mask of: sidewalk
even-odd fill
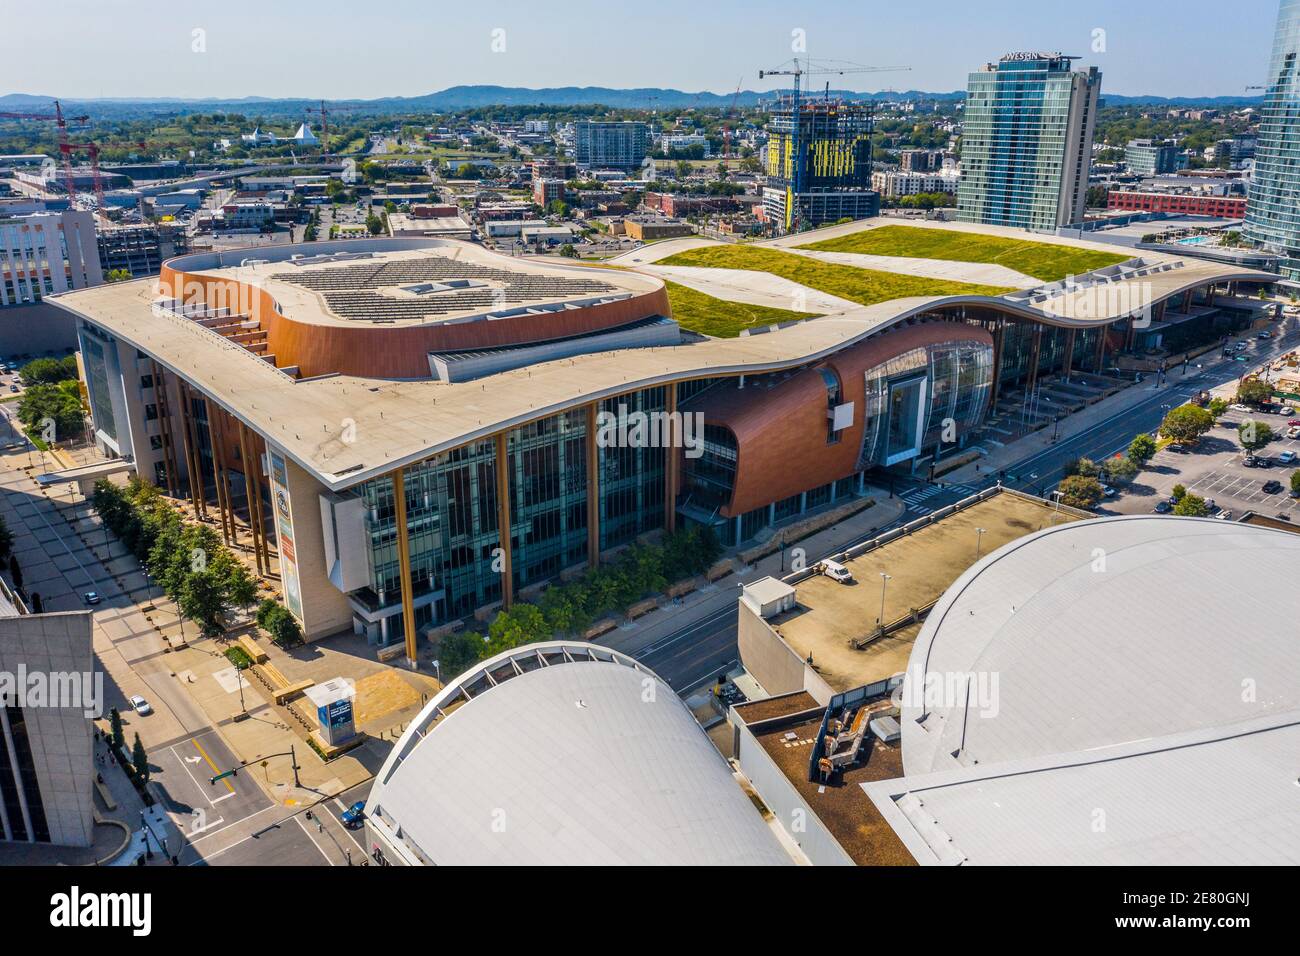
[[[767,576],[781,576],[782,554],[778,551],[748,565],[743,565],[738,557],[733,559],[736,572],[703,587],[675,601],[666,601],[655,610],[598,638],[594,642],[633,656],[657,641],[725,612],[735,613],[739,585]],[[899,519],[907,504],[899,497],[891,498],[887,489],[869,488],[867,494],[876,504],[801,540],[788,542],[785,551],[785,573],[789,573],[797,549],[802,549],[805,564],[811,564],[829,555],[842,551],[850,544],[869,537]]]
[[[1162,394],[1170,394],[1178,387],[1181,376],[1173,375],[1157,390],[1145,381],[1113,394],[1061,420],[1053,442],[1053,426],[1049,421],[1041,428],[993,450],[986,456],[943,474],[938,481],[942,484],[957,483],[978,485],[995,477],[1000,470],[1012,468],[1031,456],[1062,444]]]

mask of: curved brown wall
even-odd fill
[[[721,513],[731,517],[854,474],[864,431],[865,373],[893,357],[915,348],[954,341],[978,341],[992,346],[992,336],[981,327],[966,324],[931,322],[896,329],[855,345],[810,368],[800,371],[769,389],[748,384],[743,390],[732,386],[703,393],[699,399],[682,406],[687,411],[703,411],[706,423],[725,426],[731,430],[737,441],[737,467],[732,499]],[[840,440],[835,445],[826,445],[826,391],[819,369],[824,366],[835,370],[841,383],[842,402],[854,402],[854,423],[840,433]]]
[[[611,328],[656,315],[671,315],[665,287],[631,297],[583,308],[494,320],[401,327],[377,326],[362,322],[352,325],[320,325],[296,320],[277,311],[272,295],[258,287],[202,273],[183,273],[163,265],[159,285],[173,297],[184,298],[201,289],[204,302],[231,304],[257,318],[279,366],[298,366],[304,378],[333,372],[372,378],[410,379],[430,377],[427,352],[472,350],[536,342]],[[172,291],[179,287],[186,295]]]

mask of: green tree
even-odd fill
[[[143,781],[148,782],[150,770],[146,750],[137,732],[134,736],[132,751],[132,763],[137,776]]]
[[[1062,480],[1058,488],[1061,493],[1061,503],[1073,507],[1084,509],[1091,509],[1104,496],[1101,485],[1096,478],[1076,474],[1068,476]]]
[[[1097,477],[1100,473],[1099,466],[1092,460],[1086,457],[1082,457],[1067,462],[1063,467],[1063,471],[1066,476],[1078,475],[1085,477]]]
[[[1195,517],[1205,517],[1209,514],[1205,500],[1197,495],[1189,493],[1180,498],[1173,510],[1173,515]]]
[[[1138,464],[1127,456],[1116,455],[1106,459],[1102,465],[1102,472],[1108,481],[1114,483],[1124,483],[1132,480],[1138,474],[1139,468]]]
[[[1213,427],[1214,418],[1209,411],[1190,404],[1185,404],[1170,410],[1166,415],[1160,427],[1161,433],[1178,442],[1194,442]]]
[[[379,216],[372,213],[367,215],[366,224],[366,228],[370,235],[376,236],[383,232],[385,227],[384,222]]]
[[[1127,450],[1126,455],[1129,459],[1139,466],[1143,465],[1153,457],[1157,449],[1157,442],[1147,433],[1143,432],[1134,437]]]
[[[1240,383],[1237,394],[1237,402],[1249,405],[1258,405],[1265,404],[1271,401],[1273,393],[1273,387],[1260,379],[1250,379]]]
[[[104,275],[105,281],[111,283],[127,281],[133,278],[132,273],[127,269],[121,267],[116,269],[108,270]]]
[[[125,741],[123,724],[120,712],[114,707],[110,712],[110,729],[111,739],[114,747],[120,751],[125,749]]]
[[[18,417],[27,429],[38,432],[36,436],[46,440],[44,432],[47,422],[53,422],[53,440],[58,441],[83,432],[86,407],[81,397],[79,383],[75,381],[63,381],[56,384],[35,385],[26,389],[18,404]]]
[[[302,637],[301,625],[289,610],[283,607],[279,607],[270,622],[270,636],[279,646],[286,647],[298,643]]]
[[[1210,400],[1207,407],[1211,414],[1217,418],[1223,414],[1227,409],[1229,404],[1226,399],[1216,397]]]
[[[1300,493],[1300,469],[1292,472],[1290,479],[1290,488],[1292,492]]]
[[[1177,502],[1183,500],[1181,499],[1187,495],[1187,489],[1183,484],[1179,483],[1174,486],[1171,492],[1171,497]]]
[[[1273,440],[1275,435],[1270,425],[1250,419],[1245,419],[1240,423],[1238,431],[1240,442],[1243,448],[1249,451],[1254,451],[1263,447]]]
[[[443,680],[447,681],[462,673],[479,660],[484,644],[480,633],[466,630],[444,636],[440,641],[438,653],[439,669]]]
[[[18,374],[24,387],[30,387],[34,385],[52,385],[63,381],[74,380],[78,377],[78,370],[75,356],[69,356],[63,359],[43,358],[35,359],[23,365]]]
[[[569,207],[567,203],[560,199],[556,199],[551,201],[547,207],[547,211],[552,215],[561,218],[567,217]]]
[[[550,634],[547,629],[545,618],[537,606],[527,603],[518,603],[508,610],[500,610],[489,626],[488,641],[483,654],[484,658],[530,643],[546,639]]]

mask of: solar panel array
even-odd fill
[[[618,291],[614,286],[599,280],[503,270],[440,256],[432,256],[416,259],[365,263],[336,268],[275,274],[270,277],[321,293],[334,314],[347,319],[378,321],[417,320],[432,316],[479,310],[487,311],[527,303]],[[411,298],[395,298],[375,290],[425,282],[441,282],[457,279],[469,279],[494,283],[496,287],[481,287],[439,292]]]

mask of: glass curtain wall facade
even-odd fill
[[[1245,236],[1271,252],[1285,256],[1280,265],[1284,278],[1300,281],[1300,78],[1297,74],[1300,51],[1300,0],[1281,1],[1262,109],[1253,178],[1249,188],[1244,227]]]
[[[461,617],[502,598],[496,443],[485,439],[404,469],[410,559],[417,628]],[[588,562],[588,442],[595,439],[588,434],[585,409],[548,417],[512,430],[506,436],[512,574],[515,590],[555,577],[562,569]],[[664,448],[615,446],[597,449],[601,550],[615,547],[664,524]],[[386,476],[363,483],[356,492],[365,503],[369,585],[350,596],[373,612],[400,605],[401,591],[393,481]],[[598,409],[626,421],[631,414],[664,411],[665,389],[655,388],[602,401]],[[388,642],[402,639],[401,614],[387,618]]]
[[[665,448],[630,443],[598,448],[598,471],[600,486],[600,549],[604,550],[633,541],[639,534],[664,526]],[[639,419],[630,416],[661,416],[666,410],[666,388],[656,387],[601,401],[597,412],[612,416],[621,433],[625,422],[629,428]]]
[[[858,471],[875,466],[889,466],[918,457],[925,449],[938,446],[947,418],[954,420],[958,439],[983,419],[993,380],[993,347],[977,342],[951,342],[911,350],[867,371],[866,379],[863,439],[858,461]]]
[[[970,75],[963,124],[960,182],[957,207],[959,221],[1047,231],[1082,218],[1100,78],[1095,67],[1086,72],[1072,71],[1070,58],[1056,54],[1011,54]]]

